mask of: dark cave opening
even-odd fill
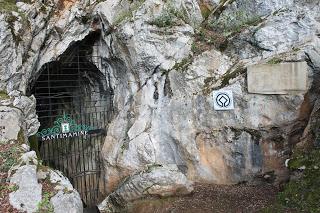
[[[86,37],[85,39],[72,45],[55,61],[43,65],[38,75],[30,86],[29,95],[34,95],[36,99],[36,109],[39,121],[41,125],[37,134],[38,144],[36,148],[44,165],[57,169],[67,176],[73,185],[79,192],[83,201],[86,206],[95,206],[104,196],[105,189],[104,182],[104,170],[101,157],[101,150],[109,121],[111,121],[113,105],[112,107],[113,91],[109,84],[110,80],[108,75],[102,65],[102,59],[95,50],[100,35],[98,31]]]

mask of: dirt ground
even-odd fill
[[[274,203],[278,189],[272,185],[256,186],[241,185],[227,186],[214,185],[196,184],[194,192],[191,194],[186,196],[174,198],[158,199],[150,199],[141,201],[137,201],[130,205],[129,212],[136,213],[168,213],[166,212],[175,213],[205,213],[209,212],[220,213],[242,213],[261,212],[262,209],[271,205]]]

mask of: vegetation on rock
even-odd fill
[[[8,142],[0,141],[0,184],[0,206],[2,211],[5,212],[14,212],[12,213],[19,212],[19,211],[13,208],[9,203],[9,193],[18,190],[18,186],[14,184],[10,184],[7,179],[8,177],[8,172],[17,162],[20,156],[23,152],[20,145],[21,145],[19,138],[20,132],[18,136],[18,141],[14,141]]]
[[[17,163],[22,151],[20,147],[20,143],[14,142],[9,143],[11,142],[3,143],[5,142],[0,142],[0,172],[3,173],[7,173],[10,169],[11,167]]]
[[[9,99],[10,98],[7,93],[8,92],[6,92],[2,90],[1,92],[0,90],[0,100],[7,99]]]
[[[320,212],[320,163],[320,149],[315,149],[308,153],[306,152],[298,152],[294,154],[293,158],[289,162],[289,168],[294,171],[302,171],[301,177],[300,177],[295,180],[291,180],[285,187],[284,191],[280,193],[279,198],[280,203],[286,206],[291,208],[295,208],[301,211],[313,213]]]
[[[289,162],[289,169],[295,173],[295,178],[290,180],[285,186],[283,191],[278,194],[277,198],[277,202],[272,206],[264,210],[264,212],[285,212],[285,210],[289,209],[295,212],[306,212],[313,213],[320,212],[320,157],[320,148],[309,151],[311,152],[297,150],[293,155]]]
[[[43,197],[40,203],[38,203],[38,209],[37,213],[52,213],[54,212],[54,208],[50,201],[50,198],[53,196],[52,193],[44,193]]]
[[[241,32],[244,29],[250,26],[254,26],[258,24],[264,20],[259,16],[250,14],[246,11],[242,10],[239,10],[232,13],[221,16],[220,17],[219,19],[215,20],[215,19],[208,22],[208,24],[210,28],[223,33],[226,36]]]
[[[131,3],[129,9],[123,11],[118,14],[116,19],[115,20],[113,24],[113,26],[117,26],[126,21],[130,20],[134,15],[134,14],[137,10],[144,2],[146,0],[139,0],[135,2]]]
[[[185,23],[187,23],[187,15],[186,15],[184,10],[182,9],[178,9],[170,5],[168,5],[168,6],[164,8],[161,14],[152,21],[150,23],[151,25],[155,25],[160,28],[164,27],[168,27],[173,26],[180,25],[182,20]]]
[[[0,12],[15,11],[19,10],[18,9],[16,5],[16,0],[0,0]]]

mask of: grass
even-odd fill
[[[12,144],[1,143],[0,146],[0,151],[1,149],[0,156],[0,171],[3,172],[8,172],[12,167],[14,165],[17,163],[22,151],[19,144],[16,143]]]

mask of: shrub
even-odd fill
[[[16,11],[18,10],[17,6],[16,5],[16,0],[0,0],[0,12]]]
[[[152,25],[156,25],[156,26],[161,28],[163,27],[167,27],[177,25],[179,25],[179,21],[181,21],[181,20],[186,23],[187,23],[187,17],[184,11],[183,10],[179,10],[170,5],[163,9],[162,13],[152,21],[149,23]]]
[[[228,36],[237,33],[241,32],[244,29],[250,26],[254,26],[258,24],[263,21],[261,17],[257,15],[253,14],[250,14],[246,11],[242,10],[238,10],[231,13],[220,16],[220,18],[216,20],[209,22],[208,24],[210,28],[216,31],[222,32],[225,36]]]
[[[54,208],[50,201],[50,199],[52,196],[52,194],[50,193],[44,193],[42,200],[38,203],[38,208],[37,213],[52,213],[54,212]]]
[[[315,149],[310,152],[306,152],[298,151],[294,154],[289,162],[289,169],[296,172],[300,171],[301,175],[299,178],[291,180],[290,182],[286,184],[283,191],[278,194],[277,201],[273,206],[267,208],[262,212],[289,212],[283,210],[295,210],[292,212],[304,212],[313,213],[320,212],[320,177],[320,149]]]

